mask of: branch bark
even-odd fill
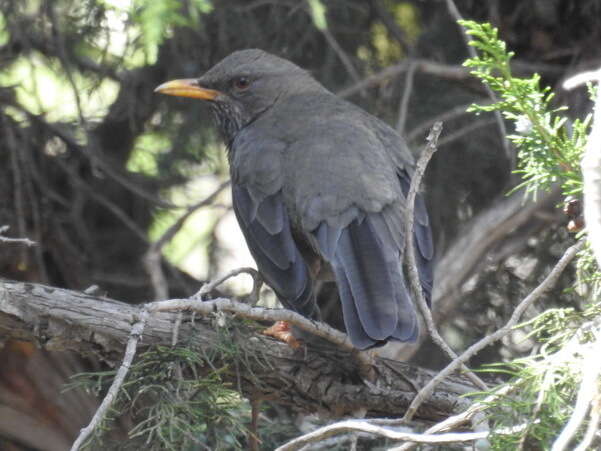
[[[243,395],[270,400],[289,406],[298,412],[317,413],[336,418],[364,409],[369,417],[401,417],[415,395],[415,390],[421,388],[434,376],[434,372],[399,362],[377,357],[373,359],[374,377],[369,382],[363,379],[352,353],[338,347],[316,346],[295,350],[284,344],[263,336],[257,331],[246,332],[236,329],[232,331],[237,345],[246,352],[263,358],[247,359],[248,370],[237,374],[236,365],[229,365],[223,376],[225,380],[241,390]],[[38,284],[18,282],[0,279],[0,339],[11,338],[36,341],[41,345],[54,350],[74,350],[82,354],[94,353],[113,366],[120,362],[132,325],[140,316],[142,308],[110,299]],[[447,379],[424,403],[417,412],[416,419],[428,421],[438,421],[455,413],[467,403],[461,396],[477,389],[464,378],[458,376]],[[139,345],[141,349],[158,344],[171,345],[172,328],[178,314],[150,310],[150,314]],[[179,329],[180,340],[192,340],[208,350],[219,346],[218,333],[212,328],[209,314],[196,321],[184,320]],[[262,309],[265,317],[269,317],[270,309]]]

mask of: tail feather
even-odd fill
[[[327,225],[322,224],[315,235],[322,254],[326,259],[330,256],[341,298],[346,329],[354,345],[361,349],[378,345],[390,338],[406,341],[415,340],[418,328],[416,317],[403,277],[397,247],[387,242],[388,230],[380,229],[386,225],[368,215],[362,220],[357,219],[338,231],[325,231]],[[332,240],[327,237],[336,236],[335,253],[331,253]]]

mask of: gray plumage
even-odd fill
[[[404,243],[404,207],[414,163],[406,144],[396,132],[380,120],[332,94],[302,69],[290,62],[259,50],[250,49],[232,53],[198,80],[199,86],[217,91],[219,95],[211,102],[219,128],[228,148],[231,171],[234,209],[250,250],[263,276],[285,306],[309,317],[318,318],[313,289],[315,278],[334,276],[339,290],[346,329],[354,345],[362,350],[392,339],[407,341],[416,339],[418,330],[416,314],[404,279],[400,258]],[[419,194],[416,201],[414,240],[422,289],[429,301],[431,295],[433,247],[427,212],[422,198]]]

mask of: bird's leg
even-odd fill
[[[262,331],[262,334],[275,338],[286,343],[293,348],[296,349],[300,348],[302,344],[305,340],[303,338],[295,337],[294,330],[299,334],[302,332],[297,329],[292,328],[294,327],[286,321],[278,321],[270,327]],[[322,264],[321,259],[317,258],[306,259],[308,264],[309,270],[313,280],[316,280],[322,268]],[[318,311],[313,319],[320,319],[319,311]]]
[[[292,326],[286,321],[278,321],[270,327],[260,332],[264,335],[270,336],[284,342],[294,349],[300,348],[302,342],[295,337],[292,332]]]

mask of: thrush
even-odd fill
[[[377,118],[330,92],[303,69],[289,61],[257,49],[248,49],[232,53],[199,78],[169,81],[158,87],[155,92],[204,100],[211,106],[218,128],[227,148],[232,184],[233,208],[249,249],[261,273],[285,307],[310,318],[320,318],[314,291],[316,280],[335,280],[341,302],[345,327],[354,347],[365,349],[393,340],[413,341],[418,335],[418,322],[400,261],[405,242],[404,222],[405,204],[414,167],[414,161],[408,147],[396,131]],[[422,290],[429,302],[431,296],[433,246],[427,210],[422,195],[418,194],[415,203],[413,240]]]

